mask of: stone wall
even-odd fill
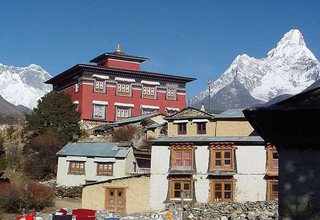
[[[256,202],[234,203],[236,202],[231,203],[211,204],[201,204],[197,203],[192,205],[184,205],[183,219],[206,220],[243,220],[247,219],[250,220],[257,220],[274,219],[278,219],[278,202],[267,202]]]

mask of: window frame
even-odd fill
[[[216,178],[210,180],[210,202],[213,203],[230,202],[234,201],[235,191],[235,182],[233,178]],[[219,200],[216,199],[215,196],[217,192],[220,192],[221,194],[221,199]],[[217,184],[221,184],[221,187],[219,191],[217,191],[216,186]],[[230,198],[226,198],[225,194],[226,192],[230,192]],[[230,190],[226,190],[226,184],[230,184]]]
[[[75,175],[85,175],[85,161],[69,161],[69,163],[68,174]],[[73,167],[72,165],[74,164],[75,166]],[[83,165],[82,169],[81,166],[81,165]]]
[[[143,83],[141,93],[141,97],[145,99],[157,99],[157,86],[149,85],[144,85]],[[153,90],[154,94],[152,96],[151,92],[153,88]],[[149,93],[151,94],[147,94],[148,92],[148,88],[149,89]],[[145,93],[146,90],[146,95]]]
[[[271,190],[273,189],[273,185],[277,185],[277,187],[279,187],[278,180],[279,179],[268,179],[267,182],[267,200],[270,201],[274,201],[278,200],[279,190],[278,190],[276,194],[275,191]]]
[[[210,167],[209,167],[211,171],[218,170],[230,171],[234,171],[235,163],[235,148],[233,143],[212,143],[209,148],[210,148]],[[216,165],[216,162],[220,160],[221,161],[221,165],[220,166]],[[226,153],[225,155],[226,152],[230,152],[230,157],[225,157]],[[230,160],[230,166],[228,165],[226,165],[226,161],[229,160]],[[216,158],[218,152],[221,152],[220,157]]]
[[[79,93],[80,87],[79,83],[76,83],[75,86],[75,93]]]
[[[102,80],[94,79],[94,83],[93,90],[94,93],[106,93],[107,90],[106,85],[106,80]],[[97,89],[96,87],[97,87],[96,83],[99,82],[99,87],[101,86],[101,82],[103,87],[101,90],[101,88]]]
[[[171,164],[170,168],[171,170],[175,170],[192,171],[194,166],[194,148],[193,144],[175,144],[171,146],[171,161],[170,159]],[[181,165],[176,165],[178,160],[177,157],[177,153],[179,152],[181,156],[179,159],[181,161]],[[189,161],[190,166],[186,166],[186,161]],[[189,158],[185,156],[187,155],[186,152],[190,153],[189,154]]]
[[[171,200],[175,200],[182,201],[180,200],[188,201],[192,201],[194,196],[193,193],[193,186],[194,188],[193,180],[191,177],[189,178],[184,177],[180,178],[176,177],[174,178],[170,178],[169,183],[169,199]],[[189,193],[189,198],[182,198],[183,192],[185,191],[188,190],[187,192]],[[176,183],[180,183],[180,189],[175,189],[175,185]],[[175,192],[178,191],[180,192],[180,197],[175,197]],[[189,189],[184,189],[185,184],[189,184]],[[183,184],[183,187],[181,187],[181,184]]]
[[[177,99],[177,88],[173,86],[167,86],[166,91],[166,100],[171,100],[176,101]],[[171,93],[173,94],[170,94]]]
[[[98,176],[113,176],[113,167],[114,163],[110,162],[97,162],[97,167],[96,172]],[[109,166],[111,165],[111,170]],[[102,164],[102,168],[101,166]],[[105,167],[106,165],[106,169]]]
[[[116,106],[115,111],[115,119],[116,121],[121,120],[123,119],[132,117],[132,107],[126,107],[120,106]],[[128,115],[126,118],[126,110],[128,110]],[[118,116],[118,110],[120,111],[119,114],[121,116]],[[123,112],[123,118],[121,115]]]
[[[199,122],[195,123],[197,124],[197,134],[207,134],[207,128],[206,130],[207,126],[207,122]],[[198,129],[201,128],[201,124],[203,126],[204,124],[204,129]]]
[[[122,82],[117,82],[115,92],[116,90],[116,96],[131,97],[132,95],[132,83],[126,82],[124,82],[120,81]],[[120,92],[119,90],[120,87]],[[127,91],[128,89],[128,93]]]
[[[177,131],[178,135],[186,135],[187,133],[187,124],[189,123],[185,122],[187,123],[177,123]],[[180,129],[183,128],[180,126],[184,126],[184,129]]]
[[[278,151],[277,151],[275,146],[270,144],[268,144],[266,148],[267,154],[267,173],[278,173],[279,166],[279,156]],[[277,159],[274,159],[273,157],[274,153],[276,153],[278,157]],[[274,164],[277,164],[275,168]]]
[[[98,120],[106,120],[106,114],[107,116],[106,111],[106,105],[101,104],[97,104],[93,103],[92,106],[93,106],[92,109],[93,107],[92,112],[92,118]],[[103,115],[104,113],[104,117],[100,116],[102,117],[96,117],[95,114],[95,108],[96,106],[100,106],[104,108]]]

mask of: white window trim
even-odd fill
[[[94,160],[94,162],[106,162],[115,163],[116,161],[116,159],[114,158],[105,158],[95,157]]]
[[[142,84],[151,85],[160,85],[160,82],[149,81],[143,80],[141,82]]]
[[[93,78],[97,78],[106,80],[109,79],[109,76],[101,75],[97,74],[93,74],[92,78],[93,76]]]
[[[124,103],[115,102],[114,105],[115,106],[125,107],[134,108],[134,104]]]
[[[74,101],[73,104],[79,104],[79,101]]]
[[[180,109],[179,108],[167,107],[166,106],[166,110],[171,111],[180,111]]]
[[[118,81],[131,82],[136,82],[135,79],[124,78],[120,77],[115,77],[115,80]]]
[[[188,120],[174,120],[173,122],[174,124],[183,123],[188,123]]]
[[[141,108],[144,109],[152,109],[159,110],[160,109],[159,106],[155,106],[145,105],[141,105]]]
[[[209,122],[209,120],[207,119],[193,119],[192,121],[193,123],[200,122]]]
[[[71,156],[67,156],[66,160],[69,161],[79,161],[86,162],[87,161],[87,157],[81,157]]]
[[[104,105],[108,105],[108,102],[106,101],[93,100],[92,102],[93,104]]]

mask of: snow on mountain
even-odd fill
[[[220,90],[231,83],[236,80],[242,84],[248,91],[253,98],[266,102],[280,95],[287,94],[295,94],[300,92],[309,86],[319,78],[320,70],[320,63],[313,54],[307,47],[303,37],[299,30],[293,29],[286,33],[278,43],[276,47],[269,51],[266,58],[258,59],[249,56],[245,54],[237,56],[228,69],[222,74],[220,78],[211,84],[211,98]],[[209,94],[208,88],[206,90],[200,93],[189,101],[189,105],[198,106]]]
[[[44,82],[52,77],[52,76],[38,65],[32,64],[26,67],[17,67],[0,64],[0,95],[6,100],[11,103],[15,105],[22,105],[32,109],[37,106],[37,101],[44,95],[52,90],[52,86],[50,85],[44,84]]]

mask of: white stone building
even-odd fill
[[[69,143],[62,148],[59,152],[57,152],[58,157],[57,186],[65,185],[63,186],[77,186],[93,182],[128,176],[137,171],[138,167],[133,152],[132,144],[128,142],[104,142],[100,143],[96,142],[78,142],[74,143]]]

